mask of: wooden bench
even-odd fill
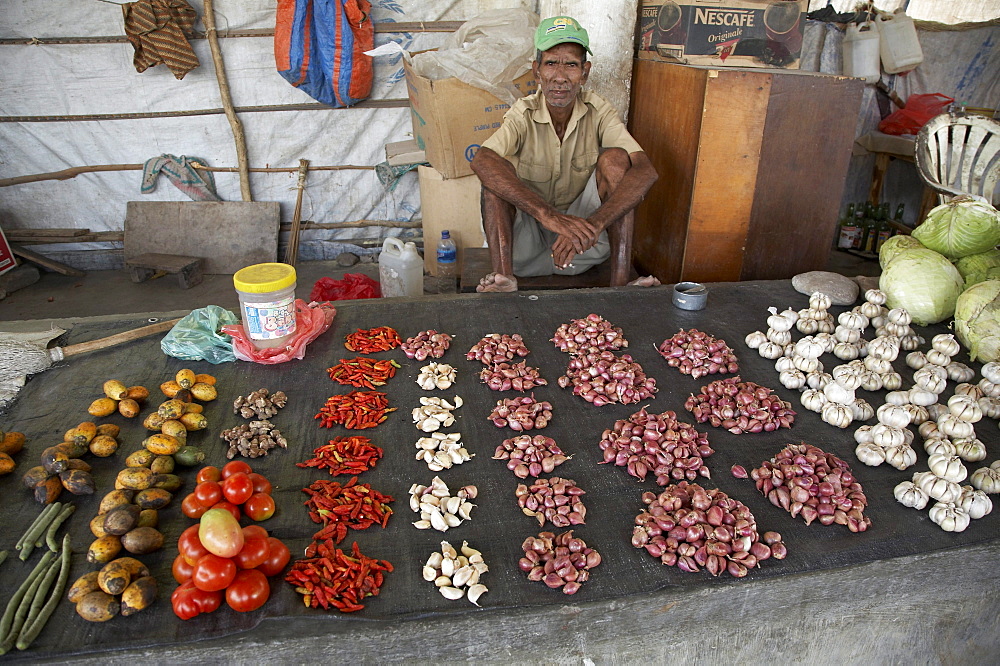
[[[611,261],[606,261],[579,275],[555,275],[532,277],[518,277],[519,290],[543,290],[609,287],[611,279]],[[460,291],[464,293],[475,292],[480,280],[493,270],[488,248],[465,248],[460,285]],[[630,281],[639,276],[633,268],[630,272]]]
[[[140,283],[153,277],[158,273],[165,273],[178,274],[179,285],[183,289],[187,289],[201,283],[203,278],[203,262],[202,258],[168,254],[146,253],[126,260],[126,266],[130,273],[131,282]]]

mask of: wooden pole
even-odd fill
[[[246,201],[253,201],[250,185],[248,160],[245,136],[241,123],[234,110],[224,65],[215,22],[213,0],[204,0],[204,8],[203,21],[206,27],[206,33],[210,46],[224,110],[231,126],[235,141],[239,168],[242,199]]]
[[[286,263],[295,267],[297,260],[297,254],[301,224],[301,214],[303,194],[309,165],[309,161],[304,159],[300,159],[299,164],[297,186],[297,196],[293,216],[291,230],[289,236],[288,245],[286,249]]]

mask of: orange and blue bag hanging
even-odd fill
[[[278,0],[274,44],[276,69],[283,78],[318,101],[332,107],[352,106],[370,95],[373,76],[372,57],[364,54],[374,47],[374,29],[370,14],[372,6],[368,0]]]

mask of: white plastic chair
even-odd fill
[[[931,119],[918,133],[915,144],[915,160],[920,175],[927,185],[938,192],[941,203],[955,196],[972,195],[980,197],[1000,208],[1000,124],[982,116],[960,116],[949,114],[942,114]]]

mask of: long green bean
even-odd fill
[[[40,581],[55,556],[51,551],[47,551],[9,602],[6,610],[0,622],[0,655],[5,654],[14,644],[19,633],[28,610],[29,604]]]
[[[30,623],[22,627],[16,643],[17,650],[26,650],[37,637],[48,621],[56,606],[63,596],[68,581],[71,565],[71,559],[72,551],[69,534],[65,534],[63,539],[61,548],[62,552],[59,570],[59,576],[45,604]]]
[[[46,532],[46,542],[50,551],[59,552],[59,545],[56,539],[56,534],[61,524],[76,510],[76,505],[71,503],[67,503],[52,521],[49,525]]]
[[[52,561],[35,590],[26,614],[18,633],[18,637],[25,628],[32,624],[46,601],[48,593],[61,569],[61,558]],[[12,634],[9,638],[17,639],[17,636]],[[24,603],[27,604],[27,596]]]
[[[46,527],[51,516],[61,508],[63,503],[55,502],[46,506],[39,514],[16,543],[15,550],[21,550],[26,543],[33,543],[37,536],[36,529],[44,522]],[[27,538],[31,535],[30,540]]]

